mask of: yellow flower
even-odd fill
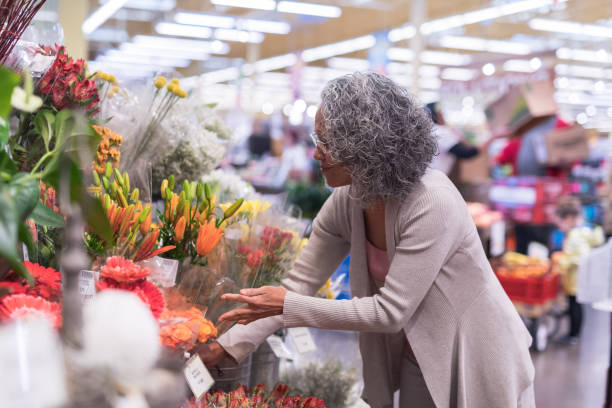
[[[170,82],[173,84],[178,85],[179,85],[179,80],[176,78],[172,78]]]
[[[175,91],[177,87],[177,85],[171,82],[167,86],[167,90],[172,93],[175,93]]]
[[[298,249],[298,251],[301,251],[307,243],[308,242],[308,238],[303,238],[300,243]]]
[[[154,83],[155,87],[158,89],[159,89],[163,88],[166,84],[166,78],[162,77],[164,76],[160,76],[158,77],[157,77]]]
[[[240,208],[234,215],[234,218],[240,214],[245,214],[251,218],[255,218],[259,213],[265,211],[270,208],[271,204],[269,202],[258,200],[252,200],[248,201],[244,201]],[[225,204],[220,204],[220,206],[224,211],[234,203],[223,203]]]
[[[187,94],[188,93],[184,90],[180,88],[178,88],[175,93],[178,97],[182,98],[186,98]]]

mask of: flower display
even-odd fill
[[[145,279],[151,272],[147,269],[141,267],[130,260],[117,256],[112,256],[107,259],[105,265],[101,267],[100,277],[111,279],[120,283],[129,282],[133,282]]]
[[[41,317],[49,320],[52,325],[57,328],[61,326],[61,309],[59,303],[50,302],[40,297],[23,294],[16,294],[3,297],[0,301],[0,317],[3,320],[14,320],[26,317]]]
[[[0,289],[4,288],[10,294],[25,294],[45,299],[54,302],[59,300],[61,296],[61,276],[60,272],[52,268],[47,268],[36,263],[25,261],[24,265],[32,277],[34,281],[32,285],[12,271],[10,271],[3,282],[0,282]]]
[[[164,309],[165,303],[163,295],[159,289],[151,282],[143,280],[132,282],[119,282],[115,280],[107,278],[101,278],[96,285],[98,291],[102,291],[112,289],[129,291],[137,295],[149,308],[156,319],[160,318]]]
[[[117,147],[121,146],[123,141],[122,137],[108,128],[96,125],[92,128],[103,138],[98,145],[94,163],[93,161],[94,170],[100,175],[104,174],[106,165],[107,162],[111,162],[115,168],[119,166],[121,154]]]
[[[199,342],[204,343],[210,339],[217,337],[217,330],[213,324],[208,320],[204,318],[204,314],[198,309],[193,306],[185,310],[173,310],[166,308],[160,317],[161,325],[160,335],[162,344],[172,348],[182,348],[186,350],[190,349],[196,344],[196,340]]]
[[[210,220],[203,223],[200,223],[199,226],[196,244],[196,252],[201,256],[207,256],[218,243],[222,237],[223,233],[222,229],[216,226],[213,220]]]
[[[256,408],[267,407],[290,408],[324,408],[327,406],[325,402],[315,397],[303,397],[299,395],[290,396],[290,390],[289,386],[282,384],[278,384],[271,393],[266,394],[265,386],[261,384],[249,389],[243,385],[228,393],[217,391],[210,391],[204,395],[200,401],[191,400],[183,407],[190,408],[219,408],[224,407],[231,408]]]

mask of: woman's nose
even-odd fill
[[[313,158],[316,160],[321,161],[324,159],[324,155],[323,155],[318,147],[315,147],[315,152],[314,150]]]

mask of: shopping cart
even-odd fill
[[[496,274],[501,284],[523,319],[533,339],[532,348],[537,351],[542,351],[546,349],[549,340],[557,334],[561,319],[564,315],[564,297],[559,294],[560,282],[560,274],[550,271],[539,277],[531,277],[513,276],[509,274]]]

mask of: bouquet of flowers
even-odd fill
[[[192,400],[185,404],[183,408],[262,408],[266,407],[283,408],[326,408],[326,402],[315,397],[303,397],[299,395],[290,396],[290,386],[278,384],[271,393],[266,394],[265,386],[260,384],[249,390],[246,386],[240,386],[235,390],[228,393],[218,392],[209,392],[199,401]]]

